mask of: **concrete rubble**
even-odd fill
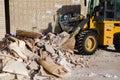
[[[41,79],[50,80],[55,80],[55,78],[63,78],[71,75],[71,71],[77,66],[87,65],[86,64],[82,59],[75,58],[74,51],[63,47],[62,46],[68,39],[70,36],[68,33],[64,32],[60,33],[62,34],[57,34],[49,33],[45,35],[42,35],[42,33],[38,34],[39,33],[30,32],[19,30],[18,30],[15,37],[15,35],[6,35],[5,38],[4,37],[2,42],[1,40],[2,46],[0,46],[0,80],[9,80],[13,79],[18,80],[43,80]]]
[[[12,80],[16,77],[15,76],[14,74],[6,73],[0,73],[0,80]]]

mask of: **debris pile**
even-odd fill
[[[84,67],[84,66],[86,63],[80,58],[76,58],[74,54],[73,50],[67,49],[65,46],[65,49],[62,45],[68,40],[70,36],[68,33],[64,32],[61,33],[56,35],[52,33],[48,33],[47,35],[43,35],[38,33],[30,32],[19,30],[17,31],[16,32],[16,36],[12,35],[6,35],[4,39],[0,43],[0,80],[11,80],[15,79],[20,80],[44,80],[42,79],[48,80],[52,80],[56,77],[63,78],[70,75],[71,74],[71,70],[75,68],[76,66],[80,66]]]

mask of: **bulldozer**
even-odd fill
[[[120,0],[85,0],[85,5],[88,5],[87,13],[87,17],[85,17],[82,15],[81,14],[79,15],[73,12],[74,13],[66,13],[61,16],[59,20],[60,20],[59,23],[63,31],[66,31],[72,35],[68,41],[65,42],[69,44],[75,40],[75,45],[74,45],[76,49],[77,49],[80,54],[91,55],[94,53],[95,53],[96,49],[100,46],[107,46],[114,45],[115,49],[118,51],[120,51]]]

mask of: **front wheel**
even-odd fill
[[[76,36],[76,47],[78,50],[80,54],[84,54],[91,55],[95,52],[98,46],[97,33],[94,32],[90,30],[86,30],[80,33]]]

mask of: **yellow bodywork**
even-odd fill
[[[104,46],[105,45],[113,45],[114,34],[116,33],[120,33],[120,21],[112,21],[104,20],[99,22],[94,20],[94,17],[91,17],[89,24],[89,27],[90,29],[94,29],[98,30],[99,34],[99,44]],[[86,25],[84,25],[84,29],[87,28],[88,26],[86,27]]]

